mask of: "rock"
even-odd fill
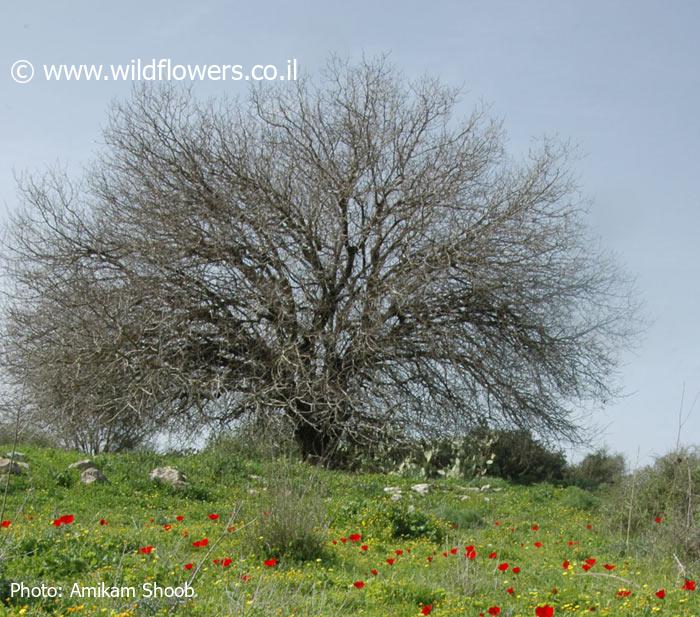
[[[392,493],[390,499],[393,501],[397,501],[401,499],[401,493]]]
[[[387,487],[384,487],[384,492],[390,494],[399,494],[402,492],[400,487],[396,486],[391,486]]]
[[[95,467],[93,467],[83,470],[80,476],[80,481],[84,484],[100,483],[108,481],[106,477],[100,470]]]
[[[468,495],[464,495],[460,497],[460,501],[465,501],[470,499],[470,496]]]
[[[487,492],[491,490],[491,486],[488,484],[481,486],[480,491],[483,492]]]
[[[154,481],[170,485],[176,488],[182,488],[186,486],[187,482],[185,474],[173,467],[162,467],[153,469],[149,474],[149,478]]]
[[[95,469],[97,468],[95,464],[92,460],[88,459],[84,459],[71,464],[68,466],[68,470],[72,470],[74,469],[79,471],[83,471],[89,469]]]
[[[427,495],[430,489],[430,484],[425,483],[422,483],[411,486],[411,490],[421,495]]]
[[[0,458],[0,474],[4,474],[11,473],[17,475],[21,474],[26,471],[27,471],[29,467],[27,463],[13,461],[8,458]]]
[[[15,453],[9,452],[5,454],[8,459],[12,459],[16,462],[26,462],[26,456],[24,453],[17,451],[13,452]]]

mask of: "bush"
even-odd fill
[[[444,537],[444,532],[439,523],[436,519],[412,506],[405,507],[394,503],[387,511],[387,515],[390,527],[392,537],[396,539],[406,539],[427,538],[437,543],[441,542]]]
[[[558,482],[563,481],[566,467],[566,459],[562,452],[548,449],[544,444],[535,439],[529,430],[501,430],[494,433],[495,440],[492,446],[494,457],[488,474],[517,483],[526,484],[541,482]]]
[[[275,466],[275,474],[269,480],[267,488],[260,493],[257,516],[254,527],[255,537],[265,557],[284,557],[299,561],[311,560],[322,556],[327,538],[326,533],[330,524],[326,500],[327,489],[322,479],[320,470],[311,467],[303,463],[295,463],[287,460],[282,464]]]
[[[621,481],[625,471],[625,463],[624,456],[620,454],[611,454],[604,447],[597,451],[587,455],[579,464],[569,467],[566,475],[567,483],[586,489],[596,489],[605,485],[611,485]]]
[[[628,476],[610,491],[607,503],[608,516],[619,539],[627,551],[632,545],[645,552],[664,554],[676,554],[679,558],[700,563],[700,451],[696,448],[688,448],[672,452],[657,459],[653,466],[646,467]]]

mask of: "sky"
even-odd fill
[[[632,466],[647,463],[676,445],[683,390],[688,418],[681,433],[681,442],[700,444],[700,403],[691,411],[692,400],[700,391],[700,70],[700,3],[693,1],[523,1],[385,2],[380,0],[283,2],[172,1],[101,3],[76,1],[67,3],[29,1],[4,3],[0,9],[0,220],[18,206],[15,174],[37,172],[58,164],[77,175],[100,149],[101,131],[110,102],[129,97],[131,81],[46,81],[42,69],[45,64],[119,64],[165,58],[180,64],[274,64],[285,68],[288,59],[296,58],[300,74],[315,73],[332,53],[351,58],[384,53],[410,78],[429,73],[465,90],[459,111],[466,115],[477,103],[489,103],[492,114],[502,119],[509,136],[509,148],[516,156],[545,134],[576,144],[581,155],[573,169],[590,203],[587,224],[636,280],[649,326],[633,351],[623,351],[620,375],[623,397],[595,412],[590,421],[601,427],[594,443],[625,454]],[[196,93],[205,96],[224,94],[245,95],[249,81],[203,81],[192,84]],[[35,78],[25,84],[14,81],[11,70],[17,61],[31,61]]]

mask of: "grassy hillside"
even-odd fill
[[[682,576],[673,557],[650,546],[632,546],[625,555],[625,537],[601,517],[597,496],[571,487],[564,489],[546,485],[518,487],[487,479],[472,484],[450,480],[431,481],[427,496],[410,490],[421,478],[330,472],[283,460],[262,462],[222,447],[187,456],[143,454],[97,456],[94,460],[110,481],[100,485],[81,485],[78,471],[66,471],[69,464],[83,458],[79,453],[19,446],[26,456],[30,473],[0,477],[3,485],[9,479],[0,535],[0,582],[7,615],[77,615],[308,616],[365,615],[369,616],[548,615],[660,615],[691,617],[700,616],[700,594],[692,589],[692,571]],[[189,485],[182,490],[158,485],[147,479],[152,467],[173,465],[188,475]],[[101,582],[108,593],[113,586],[122,588],[121,597],[86,597],[76,591],[81,587],[99,588]],[[186,593],[188,582],[197,595],[193,598],[148,597],[155,592]],[[402,496],[395,501],[384,488],[399,487]],[[44,584],[43,597],[25,597]],[[650,533],[665,522],[649,521]]]

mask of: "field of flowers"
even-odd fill
[[[105,455],[95,459],[110,482],[85,487],[65,468],[81,456],[75,453],[26,446],[29,474],[1,478],[6,494],[0,530],[0,587],[4,601],[0,615],[145,615],[334,617],[343,615],[540,617],[576,615],[699,617],[700,599],[693,572],[682,570],[672,555],[626,541],[624,530],[616,529],[602,516],[598,496],[577,489],[542,485],[518,487],[486,478],[474,483],[436,479],[425,496],[409,488],[422,479],[325,471],[282,460],[266,462],[215,449],[187,456],[145,454]],[[151,483],[147,472],[161,465],[174,465],[186,473],[191,485],[179,490]],[[650,532],[664,525],[663,511],[649,521]],[[384,487],[400,487],[401,499],[392,499]]]

